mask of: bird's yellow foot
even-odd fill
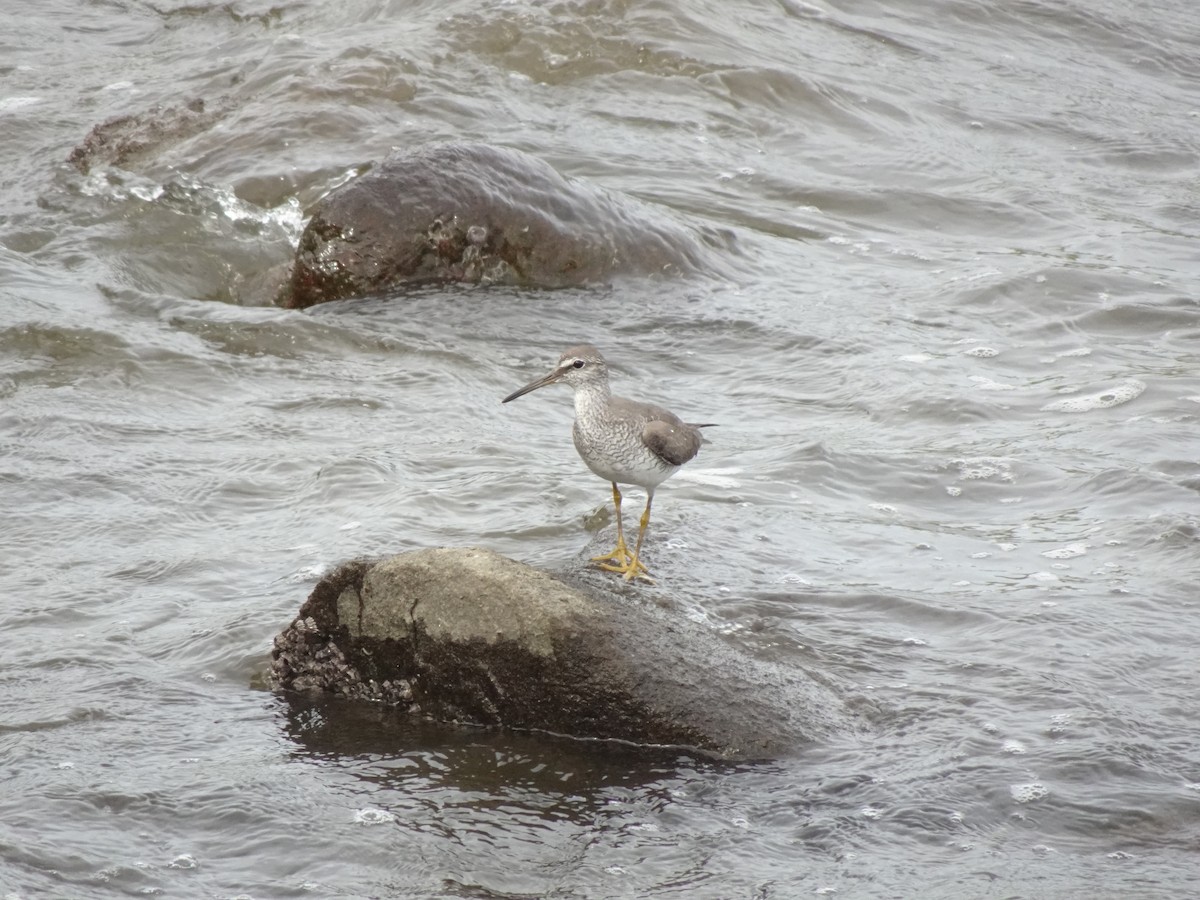
[[[616,546],[613,551],[605,555],[590,558],[590,562],[599,563],[598,567],[610,571],[625,573],[629,569],[634,559],[633,555],[629,551],[621,534],[619,532]],[[639,562],[638,568],[646,572],[646,567]]]
[[[623,538],[619,537],[616,547],[611,553],[602,556],[592,557],[589,561],[599,563],[615,563],[619,566],[626,566],[632,558],[624,542]],[[608,568],[605,566],[599,566],[602,568]]]
[[[639,560],[629,556],[626,560],[615,564],[610,564],[606,561],[598,561],[598,568],[623,575],[626,581],[630,581],[637,577],[654,584],[653,579],[649,577],[648,568]]]

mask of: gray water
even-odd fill
[[[0,717],[0,897],[781,898],[802,897],[1188,897],[1200,869],[1200,726],[1196,714],[1200,563],[1200,243],[1200,19],[1191,0],[872,3],[367,2],[46,2],[11,13],[0,42]],[[620,390],[719,425],[699,457],[658,492],[646,559],[660,580],[630,601],[668,603],[752,655],[815,670],[881,709],[879,721],[771,764],[724,767],[669,754],[617,753],[567,741],[405,722],[379,709],[279,696],[265,687],[271,642],[323,572],[346,558],[435,545],[482,545],[550,570],[569,566],[601,524],[608,489],[574,457],[566,389],[498,403],[583,338],[607,351]],[[616,283],[562,292],[446,286],[287,313],[265,303],[261,274],[290,257],[308,205],[393,149],[461,138],[515,147],[697,225],[731,230],[739,252],[720,277]],[[166,137],[121,164],[77,172],[66,157],[97,122],[197,98],[214,114],[209,127]]]

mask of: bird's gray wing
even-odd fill
[[[644,426],[642,437],[647,448],[666,463],[673,466],[680,466],[695,457],[702,443],[699,430],[676,419],[674,423],[654,418]]]

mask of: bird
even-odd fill
[[[566,349],[550,373],[516,390],[501,401],[507,403],[540,388],[563,381],[574,390],[575,417],[572,432],[575,449],[591,471],[611,483],[617,526],[617,544],[611,553],[590,559],[604,570],[621,574],[627,582],[639,578],[654,583],[640,557],[649,522],[655,489],[696,456],[704,440],[700,431],[716,423],[691,424],[661,406],[613,395],[610,386],[610,370],[604,357],[594,345],[583,343]],[[629,553],[624,534],[621,510],[622,496],[619,485],[637,485],[646,491],[646,503],[633,552]]]

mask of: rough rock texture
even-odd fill
[[[185,139],[209,128],[225,114],[225,100],[219,100],[212,108],[202,99],[197,98],[181,106],[156,106],[142,113],[116,117],[94,127],[80,144],[73,149],[67,160],[85,175],[95,165],[113,165],[127,168],[132,162],[157,152],[164,146]]]
[[[402,284],[442,280],[558,287],[601,281],[620,274],[678,274],[713,268],[709,244],[729,245],[731,238],[713,233],[704,236],[636,201],[559,174],[544,161],[515,150],[480,144],[437,144],[390,157],[368,173],[331,193],[317,204],[299,242],[290,284],[280,295],[279,304],[292,309],[382,291]]]
[[[831,687],[807,673],[766,664],[735,651],[709,630],[670,611],[616,595],[592,596],[528,566],[482,549],[432,549],[407,553],[377,561],[359,560],[345,564],[318,583],[293,623],[276,638],[272,673],[278,687],[381,700],[435,720],[542,730],[579,737],[612,739],[642,744],[687,746],[725,759],[756,759],[782,756],[835,729],[848,727],[851,716]]]

